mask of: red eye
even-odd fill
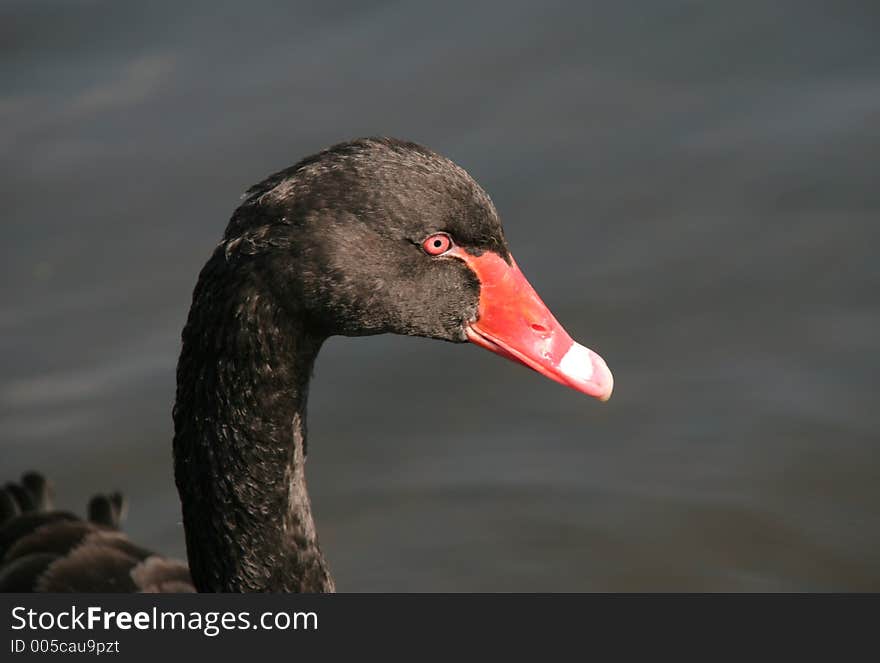
[[[438,256],[448,251],[452,245],[452,240],[446,233],[438,233],[433,235],[432,235],[423,241],[422,246],[425,252],[433,256]]]

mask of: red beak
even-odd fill
[[[463,260],[477,276],[481,284],[478,319],[467,327],[467,333],[469,340],[500,355],[521,363],[549,378],[602,401],[607,401],[611,396],[613,388],[613,377],[604,360],[595,352],[573,341],[542,301],[511,258],[511,264],[507,264],[498,254],[487,251],[479,256],[471,255],[458,246],[448,253]]]

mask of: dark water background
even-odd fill
[[[880,10],[877,2],[339,3],[147,3],[8,1],[0,3],[0,157],[3,251],[0,285],[0,467],[5,478],[38,467],[54,478],[59,500],[81,511],[91,491],[120,487],[132,498],[127,531],[159,551],[183,555],[183,538],[170,458],[173,369],[194,280],[246,186],[324,146],[357,135],[389,134],[422,142],[460,162],[493,196],[519,264],[572,335],[601,352],[616,374],[616,396],[604,406],[476,348],[405,338],[331,339],[319,359],[310,405],[310,479],[320,536],[342,590],[735,590],[880,589],[880,405],[878,401],[880,293]]]

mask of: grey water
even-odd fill
[[[309,481],[321,541],[342,590],[559,590],[880,590],[880,259],[880,7],[874,2],[556,2],[140,3],[7,0],[0,5],[0,189],[3,257],[0,285],[0,480],[36,467],[53,479],[58,503],[82,512],[92,492],[120,488],[131,498],[126,531],[159,552],[184,556],[183,534],[171,467],[171,410],[179,336],[197,273],[220,236],[241,192],[266,175],[334,142],[361,135],[391,135],[424,143],[461,163],[493,196],[519,265],[572,336],[603,354],[616,376],[616,393],[607,405],[593,401],[473,346],[397,337],[332,338],[319,358],[310,401]]]

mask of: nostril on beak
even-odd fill
[[[536,323],[533,323],[530,325],[533,330],[540,333],[544,333],[548,331],[547,328],[541,325]]]

